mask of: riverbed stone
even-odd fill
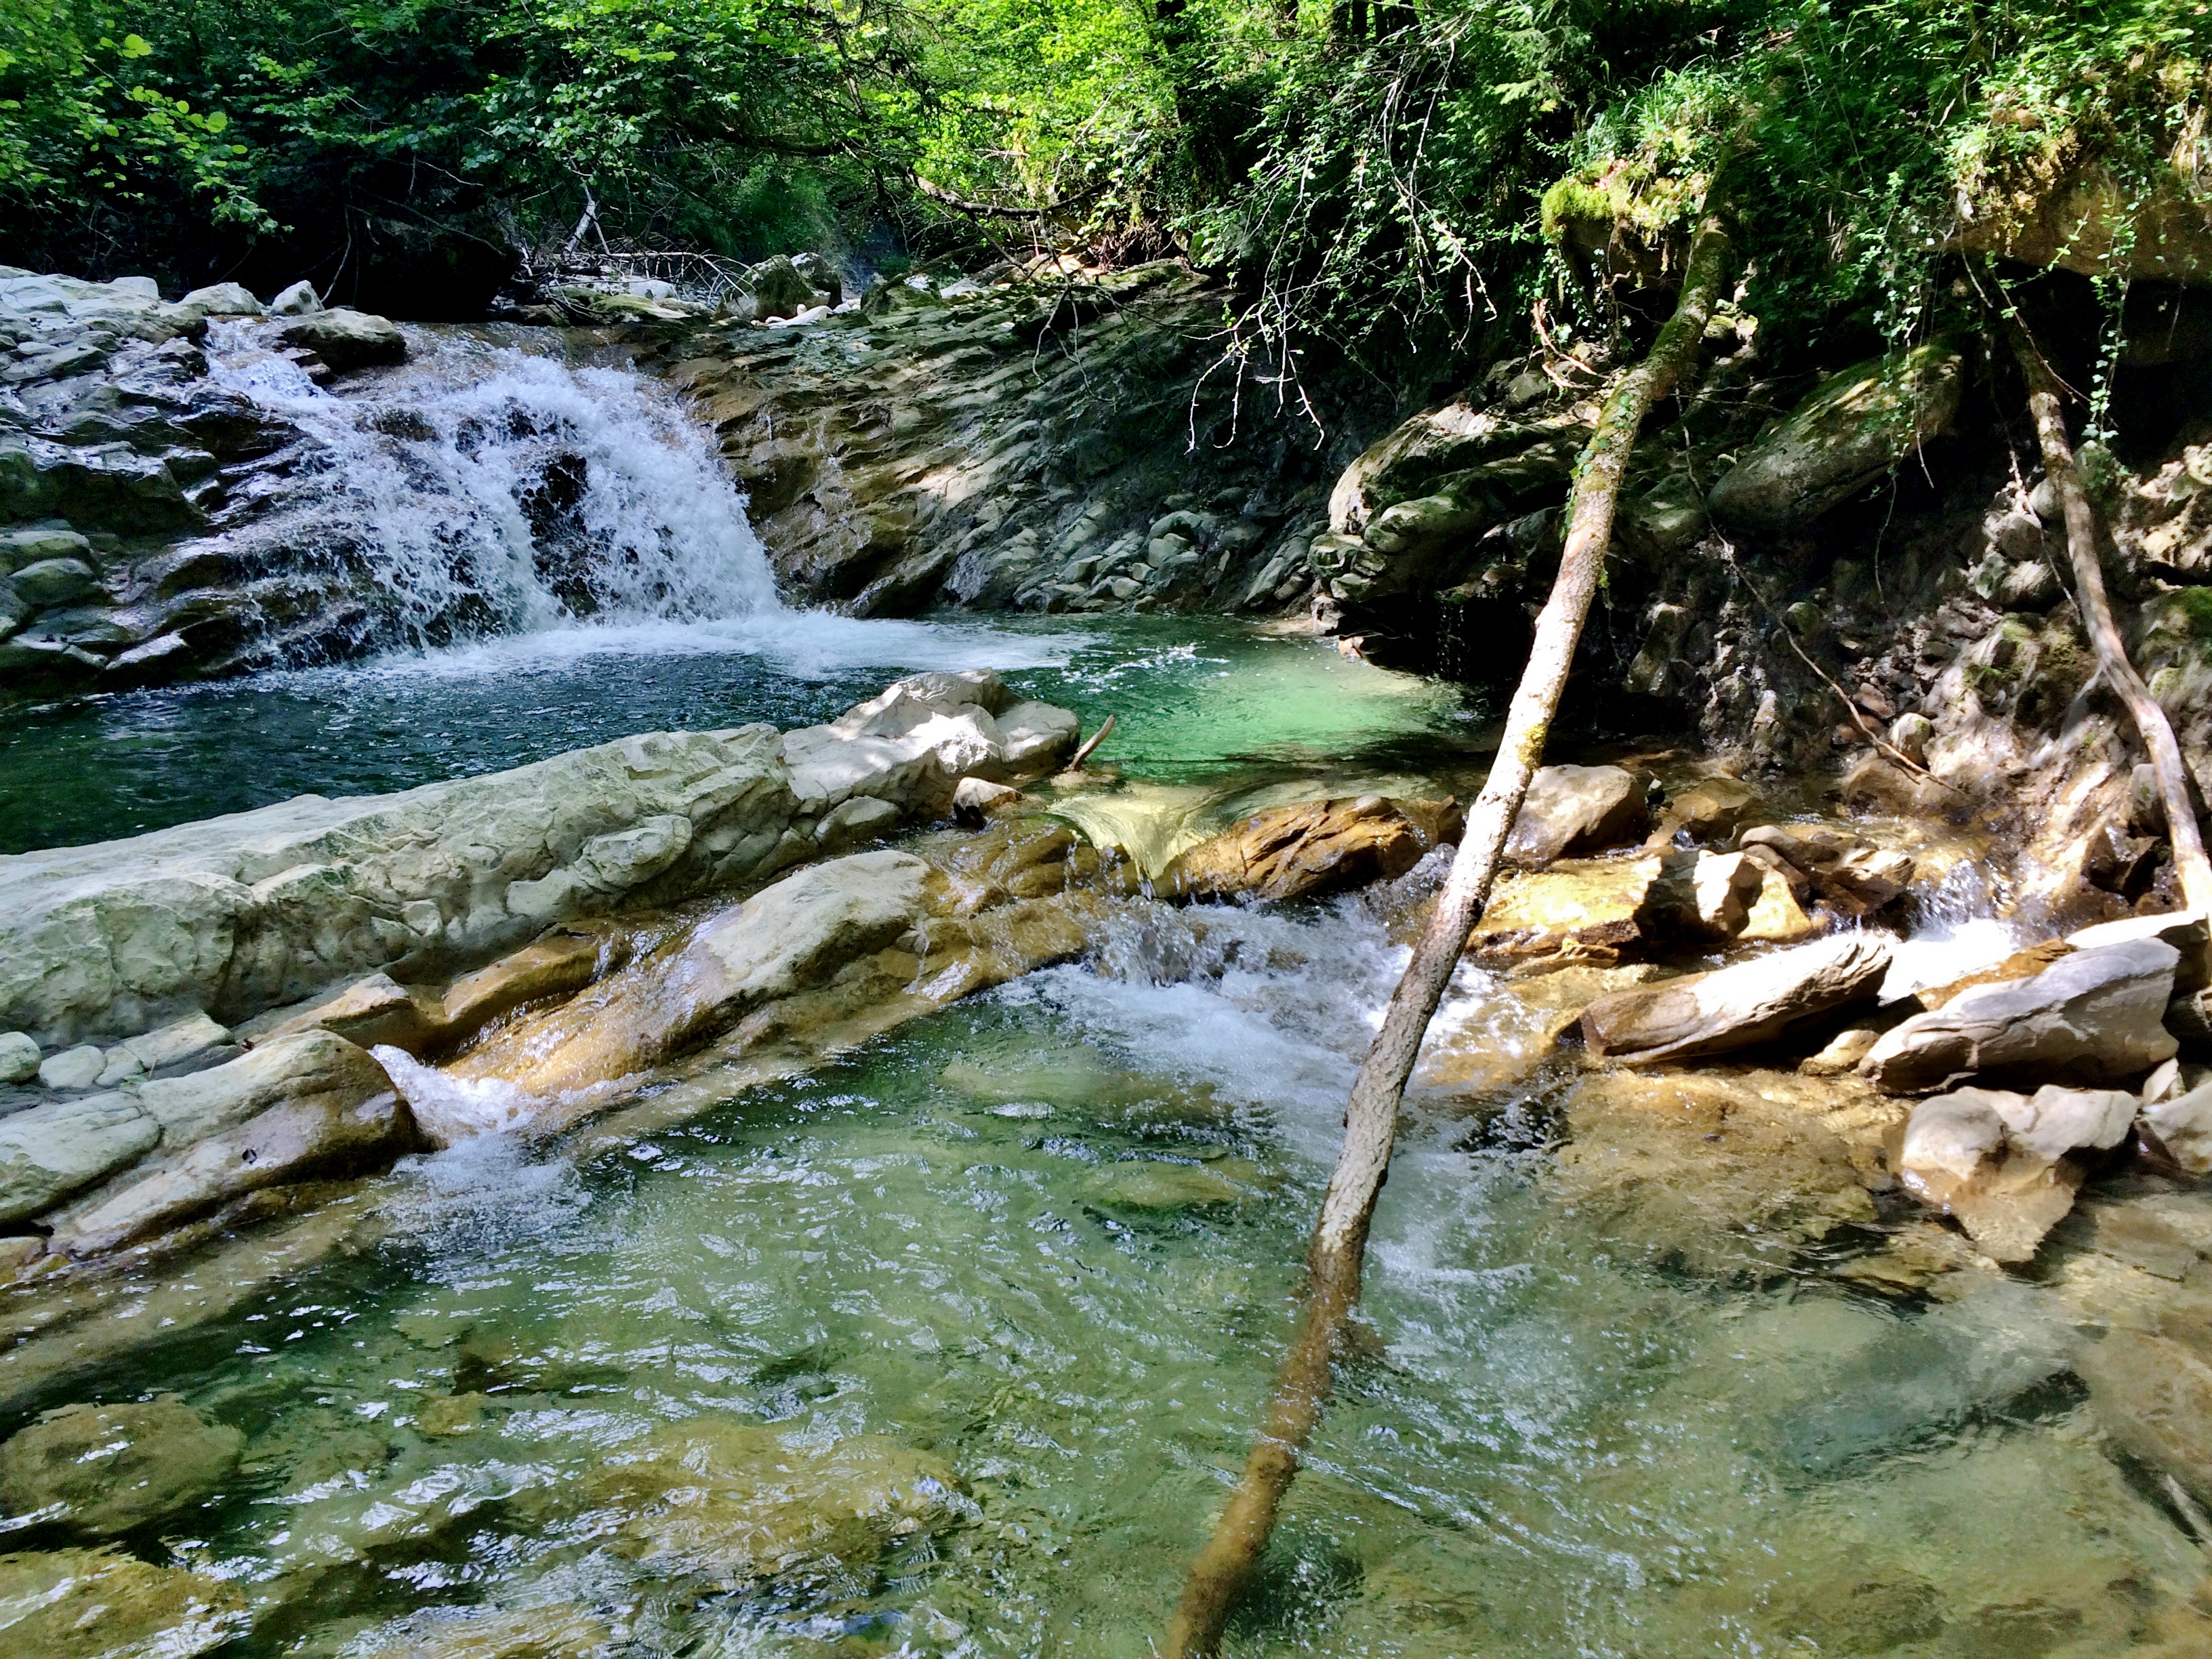
[[[1513,864],[1539,868],[1562,856],[1583,856],[1644,838],[1650,825],[1643,782],[1620,767],[1561,765],[1541,768],[1535,773],[1506,844],[1506,856]]]
[[[0,1118],[0,1222],[14,1222],[33,1217],[149,1152],[161,1139],[161,1125],[133,1099],[118,1091],[48,1103]]]
[[[270,314],[276,316],[302,316],[319,311],[323,306],[316,289],[304,278],[289,285],[278,292],[270,301],[267,308]]]
[[[19,1031],[0,1032],[0,1084],[13,1085],[25,1083],[36,1076],[41,1061],[41,1051],[38,1044],[26,1034]]]
[[[87,1089],[94,1086],[106,1065],[105,1054],[96,1045],[81,1044],[46,1058],[36,1069],[39,1080],[43,1088],[59,1091]]]
[[[1757,957],[1720,969],[1602,997],[1584,1010],[1581,1018],[1587,1046],[1594,1056],[1643,1063],[1700,1058],[1784,1039],[1792,1027],[1874,1000],[1890,960],[1890,942],[1877,934],[1844,934]]]
[[[112,1536],[175,1515],[218,1492],[238,1462],[245,1437],[234,1428],[209,1423],[179,1401],[105,1406],[74,1404],[50,1411],[0,1446],[0,1498],[15,1516],[51,1510],[75,1531],[94,1538]]]
[[[665,1573],[697,1574],[735,1584],[826,1560],[866,1572],[896,1538],[948,1529],[967,1512],[957,1478],[944,1460],[881,1436],[850,1436],[826,1444],[720,1418],[700,1418],[664,1425],[603,1455],[585,1481],[590,1500],[617,1512],[617,1547]]]
[[[230,1047],[231,1032],[204,1013],[196,1012],[182,1019],[124,1041],[118,1047],[131,1055],[145,1075],[161,1077],[200,1068],[209,1057]]]
[[[2201,1352],[2171,1338],[2115,1326],[2081,1352],[2075,1368],[2089,1387],[2091,1406],[2102,1426],[2122,1449],[2157,1473],[2172,1475],[2201,1503],[2212,1503],[2212,1368]]]
[[[381,1070],[362,1048],[331,1032],[315,1030],[275,1037],[225,1065],[181,1077],[149,1081],[137,1090],[137,1103],[161,1125],[167,1148],[184,1147],[242,1124],[274,1105],[325,1097],[343,1108],[357,1107],[390,1086]]]
[[[97,573],[88,561],[75,557],[46,558],[15,569],[10,580],[15,594],[32,609],[43,609],[70,605],[94,591]]]
[[[184,1659],[224,1645],[244,1634],[249,1624],[243,1595],[228,1583],[185,1569],[155,1565],[110,1547],[0,1554],[0,1639],[14,1652],[39,1659],[114,1659],[125,1656]]]
[[[1397,803],[1376,794],[1270,808],[1244,819],[1228,831],[1179,854],[1168,866],[1158,884],[1164,891],[1204,901],[1240,896],[1282,901],[1319,896],[1401,875],[1437,844],[1457,840],[1459,817],[1451,803]]]
[[[2127,1082],[2173,1055],[2179,1046],[2161,1024],[2179,957],[2172,945],[2151,939],[2074,951],[2030,978],[1976,986],[1960,993],[1940,1008],[1913,1017],[1885,1035],[1863,1061],[1861,1071],[1889,1093],[1923,1092],[1970,1076],[2039,1083],[2057,1080],[2091,1085]]]
[[[278,335],[286,343],[312,351],[332,369],[340,372],[368,366],[403,362],[409,349],[404,333],[388,319],[343,307],[307,312],[279,327]]]
[[[1568,1097],[1565,1108],[1569,1139],[1546,1178],[1547,1189],[1605,1237],[1665,1262],[1702,1273],[1761,1278],[1785,1270],[1797,1249],[1844,1224],[1872,1220],[1875,1206],[1844,1141],[1817,1118],[1767,1097],[1748,1079],[1695,1074],[1655,1076],[1617,1071],[1584,1079]]]

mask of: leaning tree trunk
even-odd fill
[[[2164,806],[2168,836],[2185,903],[2191,911],[2212,912],[2212,872],[2191,795],[2187,772],[2169,719],[2130,662],[2106,591],[2099,553],[2095,516],[2081,483],[2067,431],[2058,381],[2023,325],[2015,318],[2008,319],[2008,333],[2024,374],[2047,476],[2062,504],[2077,603],[2102,676],[2125,705],[2148,752]]]
[[[1331,1350],[1359,1295],[1363,1255],[1374,1206],[1388,1171],[1400,1103],[1425,1031],[1487,897],[1506,839],[1540,758],[1602,567],[1625,468],[1647,414],[1692,367],[1730,259],[1731,235],[1717,183],[1693,238],[1676,310],[1644,362],[1626,374],[1609,395],[1579,463],[1559,572],[1541,615],[1489,778],[1468,815],[1465,833],[1435,912],[1393,997],[1351,1094],[1345,1137],[1310,1245],[1305,1306],[1241,1480],[1192,1567],[1162,1650],[1170,1659],[1213,1653],[1230,1612],[1249,1582],[1328,1392]]]

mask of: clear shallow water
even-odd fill
[[[649,1655],[1145,1655],[1231,1469],[1287,1328],[1297,1261],[1352,1065],[1400,959],[1361,904],[1300,915],[1240,914],[1178,947],[1173,918],[1137,916],[1086,965],[1056,969],[921,1024],[816,1077],[752,1093],[582,1162],[493,1137],[416,1164],[384,1182],[386,1242],[314,1268],[216,1327],[102,1374],[100,1398],[171,1391],[250,1434],[246,1472],[222,1501],[142,1549],[228,1577],[259,1609],[240,1655],[506,1652],[463,1644],[496,1628],[586,1628]],[[1471,1126],[1431,1098],[1407,1138],[1376,1222],[1366,1327],[1231,1650],[1240,1655],[2087,1655],[2118,1652],[2203,1576],[2195,1547],[2094,1445],[2063,1389],[1962,1410],[1942,1389],[1953,1310],[1910,1315],[1811,1279],[1747,1291],[1669,1276],[1563,1212],[1542,1185],[1546,1153]],[[672,1423],[787,1435],[787,1470],[859,1437],[938,1459],[958,1484],[920,1531],[758,1579],[653,1554],[608,1473]],[[1449,1019],[1478,1016],[1488,981],[1472,975]],[[1195,959],[1196,975],[1156,983],[1146,969]]]
[[[1072,630],[1063,620],[861,621],[817,612],[775,611],[720,620],[570,627],[349,666],[304,670],[14,712],[0,731],[0,853],[111,839],[305,794],[368,794],[507,768],[643,730],[720,728],[763,720],[786,727],[829,719],[902,674],[929,669],[997,667],[1026,693],[1079,709],[1089,727],[1115,713],[1118,728],[1102,753],[1133,776],[1183,785],[1251,767],[1254,778],[1291,775],[1306,767],[1451,763],[1471,747],[1475,726],[1457,692],[1346,660],[1312,640],[1267,638],[1237,623],[1133,617]]]

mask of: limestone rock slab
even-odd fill
[[[111,1092],[39,1106],[0,1120],[0,1222],[14,1222],[35,1216],[150,1150],[161,1139],[161,1125],[133,1100],[120,1092]]]
[[[1692,1059],[1748,1048],[1781,1037],[1796,1024],[1874,1000],[1890,959],[1890,941],[1878,935],[1840,934],[1712,971],[1600,998],[1581,1016],[1586,1041],[1592,1054],[1642,1063]]]
[[[2032,977],[1971,987],[1939,1008],[1914,1017],[1887,1033],[1862,1062],[1862,1073],[1888,1093],[1921,1092],[1970,1077],[2098,1084],[2125,1082],[2174,1055],[2179,1046],[2162,1024],[2180,953],[2160,939],[2149,939],[2074,951]]]

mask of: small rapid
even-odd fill
[[[724,620],[773,614],[781,609],[766,556],[704,433],[654,384],[623,368],[574,366],[458,330],[412,329],[409,363],[343,393],[319,388],[292,360],[269,350],[251,323],[217,323],[210,331],[210,377],[305,432],[310,446],[295,474],[322,545],[362,562],[377,623],[372,637],[386,648],[444,647],[459,641],[597,627]]]

